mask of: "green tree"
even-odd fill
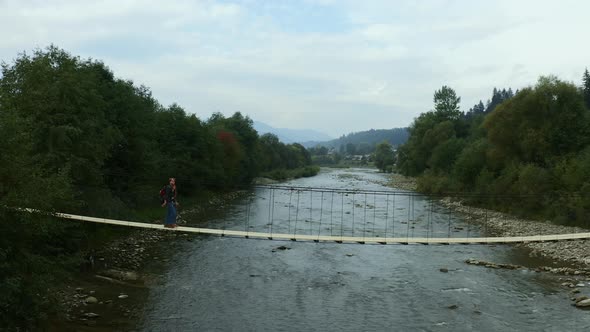
[[[457,96],[455,91],[451,88],[445,85],[439,90],[435,91],[434,95],[435,113],[438,118],[442,120],[456,120],[462,115],[459,109],[459,105],[461,98]]]
[[[586,107],[589,111],[590,109],[590,74],[587,68],[586,68],[583,75],[583,84],[582,89]]]
[[[230,182],[240,184],[248,184],[256,176],[259,170],[258,159],[259,146],[258,145],[258,134],[253,127],[253,122],[248,116],[244,117],[240,112],[236,112],[231,117],[226,118],[220,113],[213,114],[207,122],[208,126],[218,133],[221,131],[231,132],[234,136],[238,143],[241,154],[239,165],[240,172],[234,175],[237,177]]]
[[[23,53],[11,64],[2,64],[2,80],[0,86],[4,99],[3,104],[36,125],[31,127],[32,143],[32,153],[37,156],[41,168],[47,172],[56,173],[67,172],[79,193],[77,198],[80,202],[96,200],[94,206],[99,205],[99,201],[105,201],[105,205],[110,205],[110,193],[101,188],[104,184],[102,170],[116,143],[122,139],[122,133],[109,119],[112,115],[102,87],[112,82],[112,75],[101,63],[89,60],[81,60],[54,46],[51,46],[45,50],[36,50],[31,57]]]
[[[388,168],[388,166],[392,166],[395,162],[395,156],[393,151],[393,147],[387,141],[383,141],[376,146],[375,155],[375,165],[380,171],[385,172]]]
[[[262,171],[269,171],[273,169],[280,168],[286,168],[285,160],[281,159],[281,154],[285,149],[285,145],[279,141],[279,138],[274,134],[270,133],[266,133],[260,137],[260,163]]]
[[[58,173],[48,172],[41,167],[34,153],[34,144],[31,134],[36,124],[22,116],[7,102],[11,100],[6,94],[6,90],[0,90],[0,158],[0,274],[2,278],[0,285],[0,319],[3,328],[19,327],[24,328],[34,328],[42,313],[53,312],[55,299],[46,291],[59,280],[54,270],[63,263],[62,257],[76,248],[76,240],[79,234],[77,225],[70,223],[58,223],[49,216],[38,214],[22,213],[10,208],[17,207],[27,208],[31,207],[46,211],[73,209],[73,192],[65,170]],[[64,233],[71,235],[64,238]]]
[[[461,152],[464,146],[464,141],[453,137],[446,140],[439,144],[434,148],[428,161],[428,164],[432,170],[433,170],[447,174],[451,171],[454,165],[455,161]]]
[[[154,195],[169,176],[178,177],[183,195],[197,194],[201,189],[221,189],[248,184],[262,169],[293,168],[308,166],[311,162],[311,154],[300,144],[283,145],[273,136],[259,138],[250,118],[237,112],[228,118],[216,113],[205,123],[176,103],[164,108],[152,95],[147,87],[134,85],[132,81],[119,79],[100,61],[82,59],[54,46],[18,55],[12,63],[2,63],[0,77],[0,273],[0,319],[3,328],[17,326],[35,330],[35,320],[56,306],[49,292],[67,269],[77,269],[81,252],[90,248],[105,228],[55,221],[51,215],[22,213],[12,207],[28,207],[46,211],[75,212],[104,217],[135,217],[135,208],[155,205]],[[317,168],[307,167],[300,172],[304,177],[317,173]]]
[[[565,155],[578,151],[588,144],[588,114],[584,109],[582,96],[574,85],[561,81],[554,77],[541,77],[535,87],[521,90],[515,97],[503,103],[487,117],[484,123],[492,149],[496,150],[496,156],[502,156],[504,164],[510,160],[516,160],[527,163],[534,163],[538,165],[546,165],[556,157]]]
[[[355,155],[356,153],[356,145],[352,143],[347,143],[346,146],[346,153],[349,155]]]
[[[458,156],[452,171],[454,178],[460,180],[458,181],[463,187],[463,189],[471,190],[475,189],[476,181],[480,173],[487,165],[486,153],[487,149],[487,143],[485,139],[479,139],[469,144],[462,150]]]

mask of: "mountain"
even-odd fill
[[[293,143],[300,143],[310,141],[326,141],[334,139],[328,135],[314,130],[304,129],[275,128],[267,124],[258,121],[254,121],[253,124],[254,129],[261,135],[266,133],[270,133],[274,134],[278,137],[280,141],[286,144]]]
[[[364,144],[369,146],[373,146],[385,140],[394,146],[398,146],[405,143],[409,136],[408,128],[394,128],[392,129],[371,129],[367,131],[363,131],[341,136],[340,138],[328,141],[320,142],[322,141],[308,141],[301,144],[308,148],[318,146],[325,146],[325,147],[338,149],[342,146],[346,146],[349,142],[357,146]]]

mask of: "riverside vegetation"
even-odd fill
[[[459,98],[453,89],[444,86],[434,94],[435,110],[419,115],[411,125],[409,141],[398,149],[397,169],[400,174],[393,177],[391,185],[430,194],[467,193],[459,200],[444,199],[440,202],[465,215],[468,219],[478,221],[484,215],[490,233],[500,236],[509,236],[587,232],[590,225],[590,96],[590,73],[585,69],[580,86],[560,80],[556,77],[540,77],[536,85],[514,92],[510,89],[495,90],[486,107],[481,101],[465,113],[459,110]],[[521,244],[534,256],[542,256],[574,266],[558,268],[544,267],[545,272],[571,274],[575,284],[590,274],[590,256],[587,249],[589,240],[566,243],[531,243]],[[572,297],[578,307],[590,306],[585,297]],[[563,286],[573,287],[571,281]],[[493,267],[502,265],[484,263]]]
[[[444,86],[434,94],[434,110],[420,115],[410,126],[408,142],[398,148],[397,169],[401,174],[416,177],[419,191],[427,193],[463,192],[473,196],[467,203],[511,213],[518,216],[575,226],[590,227],[590,93],[590,75],[587,69],[583,75],[582,87],[553,77],[541,77],[535,86],[527,87],[515,92],[510,89],[494,90],[493,96],[486,106],[481,101],[467,112],[460,112],[459,107],[460,99],[452,88]]]
[[[147,87],[119,78],[101,61],[80,58],[54,46],[20,54],[11,62],[2,64],[0,82],[0,205],[0,299],[0,320],[4,328],[32,329],[39,326],[56,308],[57,301],[54,291],[64,277],[78,271],[88,251],[99,243],[127,234],[127,230],[70,222],[57,222],[51,215],[22,213],[6,207],[30,207],[49,212],[57,211],[131,220],[146,217],[138,211],[147,211],[159,205],[157,192],[170,176],[178,178],[180,195],[195,195],[205,191],[222,192],[249,185],[260,173],[281,170],[295,174],[296,169],[305,169],[301,175],[310,175],[318,169],[304,168],[312,163],[306,148],[298,144],[282,144],[272,133],[260,136],[253,128],[251,119],[237,112],[229,117],[216,113],[206,120],[199,119],[176,104],[165,107],[156,100]]]

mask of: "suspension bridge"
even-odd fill
[[[265,185],[254,187],[252,192],[245,198],[233,204],[218,218],[210,218],[205,222],[196,222],[195,227],[181,226],[171,229],[159,224],[111,219],[62,213],[54,213],[56,217],[87,222],[142,228],[210,235],[256,239],[372,244],[488,244],[541,242],[590,239],[590,232],[581,232],[562,234],[545,234],[503,237],[489,236],[488,225],[490,221],[487,213],[467,216],[440,202],[440,197],[434,197],[406,191],[362,190]]]

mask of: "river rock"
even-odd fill
[[[137,273],[132,271],[125,271],[112,269],[109,270],[105,270],[100,273],[108,277],[109,277],[123,281],[136,281],[140,278],[139,277]]]
[[[454,304],[449,306],[446,308],[453,310],[458,308],[458,305]]]
[[[85,303],[90,304],[96,304],[98,302],[97,298],[90,296],[85,299]]]
[[[95,313],[89,312],[87,314],[86,312],[83,316],[87,318],[96,318],[100,317],[100,315]]]
[[[448,273],[450,271],[446,268],[440,268],[439,271],[444,273]]]
[[[581,301],[580,301],[575,304],[577,308],[578,307],[590,307],[590,299],[586,299]]]
[[[122,294],[117,297],[120,299],[124,299],[128,298],[128,295],[124,294]]]
[[[585,300],[589,299],[588,296],[581,296],[576,298],[573,300],[577,303],[582,301]]]

